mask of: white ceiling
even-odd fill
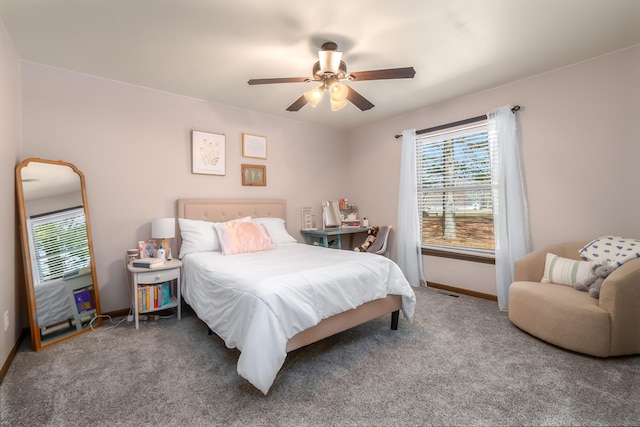
[[[80,192],[81,188],[80,176],[69,166],[61,164],[44,163],[36,161],[30,161],[26,166],[21,169],[21,174],[23,194],[24,201],[27,201],[69,193]]]
[[[348,130],[462,95],[473,93],[640,43],[640,0],[341,0],[305,1],[281,0],[0,0],[0,15],[21,59],[246,109]],[[314,109],[309,104],[296,113],[285,109],[316,82],[248,86],[248,78],[309,77],[320,45],[327,40],[337,42],[350,72],[410,66],[416,69],[415,79],[351,82],[352,87],[376,105],[364,113],[352,105],[333,113],[326,98]]]

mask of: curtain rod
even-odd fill
[[[416,135],[432,132],[436,131],[450,128],[462,125],[473,123],[487,119],[487,114],[482,115],[445,124],[429,128],[423,129],[416,131]],[[521,109],[520,105],[516,105],[510,110],[515,113]],[[401,137],[403,135],[395,135],[396,139]]]

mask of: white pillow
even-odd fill
[[[253,218],[251,222],[264,225],[266,229],[269,234],[274,245],[278,246],[284,244],[293,243],[297,243],[297,240],[288,233],[285,226],[285,222],[283,218],[263,217],[258,218]]]
[[[590,277],[594,275],[592,267],[598,263],[587,261],[582,261],[564,258],[554,254],[547,253],[545,263],[544,274],[541,282],[551,283],[569,286],[573,286],[577,283],[583,283]]]
[[[180,259],[190,253],[219,250],[219,248],[213,222],[198,220],[194,220],[182,218],[178,218],[179,227],[182,239],[179,256]]]
[[[181,259],[189,253],[199,252],[220,251],[220,247],[215,228],[216,223],[208,221],[187,219],[183,218],[178,218],[179,226],[182,240],[179,257]],[[240,222],[251,222],[251,216],[234,220]]]

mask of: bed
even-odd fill
[[[237,368],[239,374],[266,395],[289,352],[373,319],[392,313],[391,328],[397,328],[399,311],[410,323],[415,305],[415,294],[397,265],[385,257],[369,253],[336,250],[298,243],[286,230],[286,201],[281,199],[246,200],[180,199],[177,203],[179,227],[178,239],[179,255],[183,262],[182,281],[182,296],[208,328],[224,340],[226,347],[241,350]],[[255,251],[230,250],[228,229],[250,229],[266,231],[272,245],[268,249]],[[206,243],[217,238],[217,246]]]

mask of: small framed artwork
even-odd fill
[[[267,159],[267,141],[266,137],[251,135],[246,133],[242,133],[242,156],[248,158]]]
[[[199,131],[192,131],[192,173],[197,174],[226,175],[226,143],[224,134],[217,134]]]
[[[259,165],[241,164],[242,180],[242,186],[266,186],[266,165]]]
[[[157,249],[157,245],[155,240],[144,240],[139,242],[138,250],[139,249],[140,258],[147,258],[154,257],[156,253]]]

